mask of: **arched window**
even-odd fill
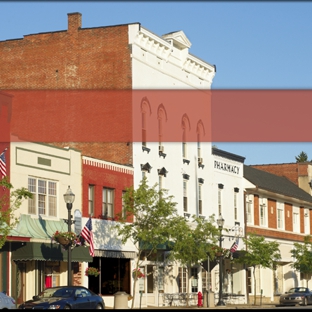
[[[141,113],[142,121],[141,119],[142,125],[142,147],[146,147],[147,145],[147,118],[151,113],[151,109],[150,104],[147,98],[145,97],[144,97],[141,102]]]
[[[197,124],[197,130],[196,128],[197,136],[197,151],[198,163],[199,167],[203,167],[203,158],[201,146],[205,132],[204,126],[202,120],[199,120]]]
[[[182,129],[182,157],[185,159],[187,159],[187,137],[188,133],[190,130],[190,124],[188,116],[185,113],[182,117],[182,121],[181,125]]]

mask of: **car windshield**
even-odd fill
[[[306,288],[300,287],[295,287],[297,288],[292,288],[287,292],[290,293],[299,293],[297,292],[301,293],[310,291]]]
[[[73,292],[73,290],[69,288],[49,288],[40,293],[38,297],[41,298],[58,297],[70,297]]]

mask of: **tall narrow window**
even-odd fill
[[[234,188],[234,220],[238,220],[238,209],[237,204],[238,192],[238,188]]]
[[[39,214],[45,215],[46,213],[46,198],[47,192],[46,185],[46,181],[42,180],[38,180],[38,210]]]
[[[218,215],[222,215],[222,196],[223,184],[218,184]]]
[[[310,230],[309,223],[310,225],[309,218],[309,209],[304,209],[304,233],[306,234],[310,234]]]
[[[103,202],[102,207],[102,215],[105,217],[113,218],[114,216],[114,203],[113,205],[114,199],[114,190],[112,189],[107,188],[103,188],[103,192],[102,199]]]
[[[246,212],[247,222],[248,224],[252,224],[253,221],[251,220],[253,220],[252,215],[252,200],[247,197],[246,204]]]
[[[185,293],[187,292],[186,283],[187,285],[186,281],[187,275],[186,268],[179,267],[179,271],[178,275],[179,279],[178,285],[179,283],[179,292],[181,293]]]
[[[299,212],[299,208],[297,207],[293,207],[293,232],[298,233],[300,232],[300,225]]]
[[[32,198],[29,198],[28,201],[28,213],[31,214],[36,214],[36,179],[34,178],[30,178],[29,176],[28,181],[28,189],[32,194]]]
[[[122,191],[122,218],[126,218],[127,213],[125,207],[125,202],[124,197],[126,193],[126,191]]]
[[[278,202],[277,203],[277,228],[280,229],[284,229],[284,211],[282,203]]]
[[[94,212],[94,185],[89,185],[88,190],[88,212],[90,216],[93,216]]]
[[[56,182],[48,181],[48,212],[49,216],[56,216],[57,214],[56,208],[57,206],[57,196],[56,198],[57,193],[56,186]]]
[[[163,134],[164,136],[163,130],[163,126],[165,121],[167,121],[166,112],[165,108],[163,104],[159,105],[157,113],[158,123],[158,128],[159,146],[159,150],[160,152],[164,152],[162,144],[163,142]]]
[[[191,282],[192,292],[196,292],[197,294],[198,290],[198,272],[197,268],[191,268]]]
[[[153,266],[151,265],[147,265],[147,293],[153,293],[154,287],[154,276],[153,272],[154,274]]]
[[[198,187],[198,211],[199,209],[198,213],[201,215],[203,214],[202,207],[202,184],[199,184]]]
[[[187,195],[187,180],[183,180],[183,206],[184,212],[187,212],[188,210]]]
[[[187,133],[190,129],[190,123],[188,118],[186,114],[182,116],[182,157],[185,159],[187,159],[188,155],[187,154]]]
[[[267,225],[266,222],[266,205],[264,199],[260,199],[260,206],[259,208],[260,212],[259,210],[260,216],[260,224],[261,226],[265,226]]]
[[[145,146],[146,148],[146,131],[147,133],[146,126],[146,112],[142,112],[142,146]]]

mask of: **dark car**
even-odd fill
[[[48,288],[38,295],[33,297],[33,299],[25,302],[19,306],[19,309],[105,309],[105,304],[103,298],[90,290],[84,287],[80,286],[61,286],[57,287]]]
[[[280,296],[280,305],[297,305],[297,304],[301,305],[305,305],[312,304],[312,293],[309,288],[303,287],[294,287],[284,294]]]

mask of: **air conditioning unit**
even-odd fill
[[[164,146],[161,146],[160,144],[159,148],[159,152],[164,152]]]
[[[201,164],[203,163],[203,158],[198,158],[198,163]]]

